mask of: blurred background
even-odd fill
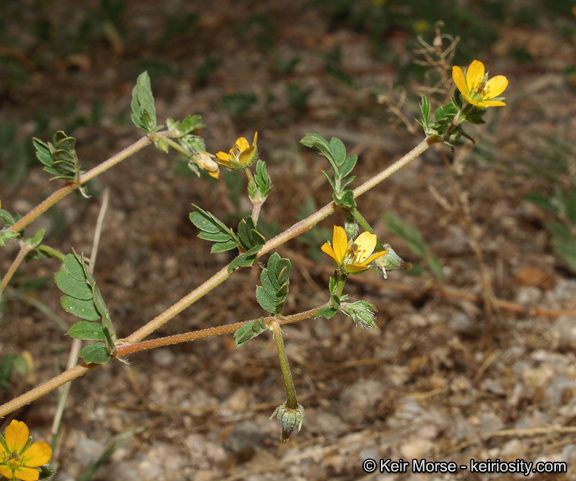
[[[490,75],[507,75],[506,107],[488,110],[486,124],[467,130],[477,143],[433,149],[359,200],[359,207],[378,235],[415,267],[412,272],[368,273],[347,284],[351,299],[366,299],[378,307],[378,330],[359,329],[345,316],[307,321],[286,327],[286,344],[300,401],[307,415],[302,431],[283,446],[277,422],[267,420],[285,396],[271,336],[264,335],[237,350],[232,335],[134,355],[127,366],[114,362],[73,383],[54,462],[61,465],[56,479],[193,480],[410,480],[427,479],[411,473],[394,475],[366,474],[360,465],[365,458],[457,460],[498,458],[576,462],[575,434],[554,428],[539,434],[494,435],[499,430],[571,426],[576,418],[574,354],[576,313],[576,201],[574,144],[576,128],[576,3],[570,0],[543,0],[530,2],[445,0],[223,1],[25,1],[1,3],[0,10],[0,194],[3,209],[24,215],[57,188],[34,156],[32,137],[48,141],[58,129],[77,139],[77,151],[85,170],[93,167],[142,137],[130,120],[131,91],[139,74],[146,70],[151,78],[159,122],[202,114],[208,152],[228,151],[240,135],[251,140],[257,130],[260,157],[267,162],[274,186],[262,213],[261,230],[270,238],[332,199],[322,157],[298,144],[307,132],[339,138],[359,157],[354,188],[392,163],[424,138],[418,123],[420,95],[427,95],[435,108],[452,96],[451,65],[466,66],[481,59]],[[27,229],[27,235],[46,227],[45,243],[61,251],[89,254],[104,187],[112,189],[95,274],[120,336],[126,336],[207,279],[232,258],[226,254],[212,255],[188,217],[194,202],[232,225],[251,210],[241,176],[226,172],[219,181],[192,176],[182,160],[148,147],[89,184],[90,199],[68,196]],[[24,264],[4,294],[0,322],[0,402],[6,401],[63,370],[71,342],[64,334],[74,320],[59,307],[60,294],[52,279],[60,264],[53,259]],[[159,330],[158,337],[263,316],[253,296],[260,269],[241,270],[219,288]],[[279,251],[294,263],[286,315],[325,303],[332,264],[318,249],[342,220],[337,214]],[[58,396],[55,392],[14,414],[47,442]],[[478,243],[494,296],[501,301],[487,330],[477,250],[471,238]],[[81,474],[122,432],[141,427],[95,474]],[[5,273],[18,250],[10,244],[0,257],[0,271]],[[535,307],[562,312],[534,318],[526,309]],[[463,473],[454,479],[488,479]]]

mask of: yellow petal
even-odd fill
[[[14,474],[15,478],[24,481],[37,481],[39,478],[39,471],[33,468],[23,467],[17,470]]]
[[[8,469],[4,464],[4,466],[0,465],[0,475],[1,475],[8,479],[12,479],[12,470]]]
[[[214,171],[210,171],[206,170],[206,171],[210,176],[214,178],[219,179],[219,170]]]
[[[41,466],[49,462],[52,456],[52,449],[47,443],[43,442],[36,442],[31,445],[23,454],[24,464],[28,467],[36,467]]]
[[[349,273],[355,274],[363,272],[369,269],[368,268],[368,267],[364,265],[356,264],[350,264],[346,265],[345,270]]]
[[[347,235],[343,227],[338,226],[334,226],[333,242],[332,243],[335,254],[335,258],[336,262],[340,265],[343,261],[347,251],[348,247],[348,240]]]
[[[252,146],[253,145],[255,146],[257,142],[258,132],[255,132],[253,142]]]
[[[29,430],[27,426],[24,422],[13,420],[10,424],[5,431],[5,439],[7,447],[10,452],[16,452],[20,454],[23,449],[27,443],[29,438]]]
[[[467,102],[478,107],[484,108],[487,106],[486,103],[487,102],[478,102],[468,97],[464,97]]]
[[[465,79],[464,74],[461,68],[457,66],[454,66],[453,69],[452,76],[455,84],[459,91],[463,94],[467,94],[468,90]]]
[[[489,97],[488,95],[486,98],[491,99],[497,97],[507,88],[508,84],[508,79],[504,76],[500,75],[492,78],[488,81],[486,87],[488,90]]]
[[[230,157],[229,154],[228,154],[224,152],[218,152],[216,155],[217,158],[224,161],[229,161]]]
[[[241,151],[241,152],[245,150],[250,146],[248,142],[245,137],[240,137],[236,142],[235,146]]]
[[[495,100],[487,100],[482,102],[481,107],[503,106],[507,105],[504,102]]]
[[[377,242],[377,236],[368,232],[364,232],[358,236],[354,242],[358,247],[358,257],[356,260],[357,263],[363,263],[373,252]]]
[[[255,148],[254,146],[250,146],[245,150],[243,150],[239,158],[239,163],[244,166],[247,166],[252,161],[254,154]]]
[[[482,82],[484,78],[485,68],[483,63],[475,59],[470,65],[467,71],[466,77],[468,89],[473,90],[478,84]]]
[[[339,263],[334,252],[334,251],[328,242],[326,242],[321,246],[321,250],[330,256],[335,262],[335,263],[339,265]]]
[[[365,261],[364,264],[368,265],[369,264],[378,258],[386,254],[387,253],[386,249],[385,251],[381,251],[377,253],[374,254]]]

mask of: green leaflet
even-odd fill
[[[137,79],[137,83],[133,90],[131,106],[132,110],[131,118],[134,124],[148,134],[161,130],[162,126],[157,126],[157,122],[154,98],[152,93],[150,77],[147,72],[143,72]]]
[[[76,139],[69,136],[63,131],[57,131],[53,137],[52,142],[45,142],[33,137],[33,144],[36,152],[36,156],[44,166],[44,170],[49,173],[54,175],[51,180],[61,179],[71,181],[77,184],[79,190],[84,197],[88,197],[85,186],[80,186],[80,175],[85,172],[80,169],[79,161],[75,149]]]
[[[236,346],[239,347],[243,346],[245,343],[261,334],[263,332],[268,329],[268,325],[262,317],[261,319],[257,320],[250,321],[240,328],[234,333]]]
[[[96,340],[105,342],[86,346],[79,354],[87,362],[106,363],[116,352],[115,344],[116,336],[109,313],[100,291],[89,269],[82,256],[75,253],[66,255],[60,271],[55,274],[55,279],[58,286],[65,294],[61,299],[61,304],[66,311],[85,320],[77,323],[69,330],[68,334],[73,337],[84,340],[91,341]],[[106,351],[106,356],[102,352],[102,347]],[[100,320],[101,323],[91,322]]]
[[[262,285],[257,287],[256,292],[256,297],[258,302],[263,309],[271,313],[281,314],[285,304],[287,297],[289,285],[289,276],[291,268],[291,263],[288,259],[282,258],[276,253],[269,258],[268,267],[264,269],[261,274],[261,281]]]
[[[101,342],[96,342],[86,346],[81,350],[79,354],[84,360],[84,362],[88,363],[105,364],[110,361],[111,357],[105,344]]]
[[[352,208],[356,207],[353,191],[344,189],[354,180],[354,176],[348,177],[351,173],[356,165],[358,158],[356,154],[347,155],[344,143],[339,138],[332,138],[329,142],[321,136],[312,133],[305,136],[301,141],[302,144],[319,151],[328,160],[333,172],[333,177],[326,171],[322,171],[327,178],[333,191],[333,198],[336,204],[343,207]]]

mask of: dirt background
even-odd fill
[[[438,78],[424,76],[431,66],[417,66],[417,34],[432,44],[436,20],[444,20],[443,34],[461,35],[454,63],[465,67],[474,57],[483,60],[491,74],[508,76],[507,107],[488,111],[487,125],[468,130],[479,141],[475,147],[433,149],[359,200],[359,207],[379,236],[408,261],[419,262],[404,240],[387,233],[382,215],[394,211],[419,229],[444,268],[446,281],[394,271],[385,281],[376,271],[352,278],[345,289],[352,299],[366,299],[378,307],[378,330],[361,329],[342,315],[287,326],[285,340],[299,399],[307,411],[303,429],[283,445],[277,422],[267,420],[285,395],[273,341],[265,334],[238,350],[231,335],[130,356],[128,365],[115,361],[74,382],[63,420],[60,445],[52,461],[60,466],[56,480],[73,480],[119,433],[142,426],[92,479],[101,480],[424,480],[514,480],[524,476],[509,474],[459,474],[365,473],[363,459],[451,461],[566,461],[569,474],[531,475],[530,479],[573,480],[576,460],[575,394],[576,278],[554,255],[545,222],[553,217],[523,200],[527,193],[551,194],[552,181],[529,166],[535,164],[552,173],[559,163],[574,166],[575,114],[576,19],[567,2],[539,1],[529,8],[507,2],[231,2],[218,0],[210,2],[88,2],[81,8],[74,2],[58,2],[54,7],[31,1],[2,7],[4,45],[0,47],[1,199],[3,208],[24,214],[56,188],[30,151],[32,135],[47,140],[60,128],[78,139],[77,150],[84,166],[89,169],[141,137],[129,120],[130,92],[143,69],[150,72],[159,121],[199,113],[207,127],[202,132],[209,151],[228,150],[240,134],[250,139],[258,130],[260,157],[267,161],[274,188],[262,212],[270,233],[293,224],[308,195],[320,206],[331,200],[322,158],[298,144],[305,132],[340,137],[350,151],[360,155],[354,187],[382,170],[424,138],[412,119],[417,116],[418,86],[434,86]],[[224,183],[180,175],[171,156],[149,147],[92,182],[90,200],[69,196],[26,231],[47,228],[46,243],[64,252],[90,252],[104,187],[110,189],[110,204],[103,226],[95,274],[120,336],[125,337],[206,280],[231,259],[226,254],[212,255],[188,218],[192,202],[233,223],[250,208],[245,195],[230,199]],[[26,263],[7,291],[0,326],[0,355],[28,351],[34,357],[34,371],[25,378],[15,374],[0,400],[6,401],[64,369],[71,342],[64,332],[75,320],[59,307],[60,293],[53,282],[57,260]],[[165,325],[153,336],[162,336],[259,317],[263,314],[253,296],[260,269],[240,270],[223,285]],[[310,260],[326,235],[321,230],[313,247],[292,240],[279,251],[294,262],[286,315],[318,306],[327,300],[330,259]],[[482,251],[492,290],[498,302],[490,324],[484,312],[478,259],[462,216],[448,208],[454,191],[467,196],[472,229]],[[53,392],[13,415],[29,424],[37,439],[48,440],[58,394]],[[12,245],[3,250],[0,267],[5,273],[18,250]],[[62,319],[56,321],[28,303],[32,298]],[[327,230],[344,219],[336,214],[320,225]],[[453,182],[442,156],[459,169]],[[535,317],[530,309],[566,310]],[[449,85],[440,85],[434,96],[441,99]]]

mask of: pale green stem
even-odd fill
[[[271,330],[273,331],[279,358],[281,370],[283,376],[287,397],[286,408],[291,409],[297,409],[298,405],[295,388],[285,349],[281,328],[279,323],[275,319],[271,321],[270,326]]]

